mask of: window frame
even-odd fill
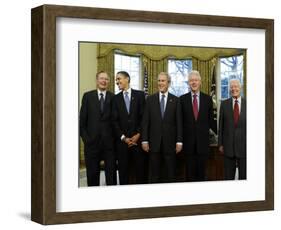
[[[116,72],[115,63],[115,56],[116,54],[119,55],[130,57],[135,57],[139,58],[139,88],[136,90],[143,90],[143,76],[142,78],[143,71],[142,66],[143,68],[142,60],[142,56],[143,55],[139,54],[134,55],[126,53],[121,50],[114,50],[114,74],[115,76],[117,71],[118,72],[117,70]],[[114,92],[116,95],[119,91],[120,90],[116,91],[116,84],[114,84]],[[131,78],[131,74],[129,72],[129,74]],[[123,70],[118,70],[121,71]],[[126,71],[125,69],[124,71]],[[131,85],[130,86],[131,88]]]
[[[182,58],[170,57],[168,58],[167,59],[167,72],[170,76],[171,77],[171,81],[170,85],[172,82],[172,76],[169,71],[169,61],[185,61],[190,60],[191,62],[191,67],[190,71],[189,70],[187,74],[190,72],[191,70],[192,71],[193,66],[193,62],[192,57]],[[188,81],[187,79],[188,88],[188,92],[186,93],[190,92],[189,83],[188,85]],[[179,97],[180,96],[182,96],[180,95],[178,96],[178,95],[175,96],[177,96]],[[170,90],[170,87],[169,88]]]

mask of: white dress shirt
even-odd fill
[[[102,91],[99,89],[97,90],[98,94],[98,98],[100,101],[101,95],[100,94],[102,93],[105,101],[106,95],[106,90]]]

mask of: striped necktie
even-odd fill
[[[130,111],[130,100],[128,94],[128,92],[123,93],[125,94],[124,97],[126,107],[128,114]]]
[[[233,113],[234,119],[234,123],[235,129],[237,127],[239,118],[239,109],[238,100],[236,99],[235,101]]]
[[[197,96],[195,93],[193,96],[193,111],[195,120],[197,120],[198,116],[198,103]]]

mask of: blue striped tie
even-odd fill
[[[161,99],[160,103],[160,107],[162,119],[164,118],[164,116],[165,108],[164,110],[165,104],[165,96],[163,93]]]
[[[125,94],[124,98],[127,111],[129,114],[130,108],[130,100],[128,94],[128,92],[123,93]]]

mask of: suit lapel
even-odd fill
[[[234,108],[232,97],[231,97],[228,102],[227,105],[228,103],[228,111],[230,111],[230,117],[231,119],[230,120],[233,125],[234,128],[234,117],[233,112],[234,114],[233,106]]]
[[[202,108],[204,108],[205,104],[205,99],[204,95],[200,92],[199,93],[199,104],[198,113],[197,122],[199,120],[201,116],[199,115],[202,114]]]
[[[169,109],[171,105],[172,102],[173,104],[173,100],[170,93],[168,93],[168,95],[165,109],[164,114],[163,121],[167,115]],[[159,104],[159,109],[160,107],[160,102]],[[161,114],[161,111],[160,112]]]
[[[120,104],[122,111],[123,109],[124,114],[127,114],[128,116],[128,111],[127,111],[125,102],[123,94],[123,90],[121,93],[120,91],[119,98]]]
[[[98,95],[98,90],[95,90],[93,94],[93,104],[96,108],[96,111],[97,109],[99,116],[101,114],[100,105],[100,103]]]
[[[105,113],[108,106],[106,105],[108,104],[110,99],[110,95],[109,95],[108,91],[106,91],[104,104],[104,108],[103,115]]]
[[[132,88],[131,90],[131,94],[130,105],[130,114],[131,114],[133,110],[133,106],[134,108],[136,101],[135,92]]]
[[[239,118],[242,116],[244,116],[245,110],[244,112],[245,108],[245,102],[241,96],[241,99],[240,112],[238,120],[238,124],[239,124],[241,119]]]
[[[94,92],[94,102],[99,105],[100,104],[98,96],[98,92],[96,89]]]
[[[193,118],[194,123],[195,121],[195,119],[193,109],[192,97],[192,93],[191,92],[187,94],[187,103],[188,109],[189,107]],[[201,99],[200,102],[201,104]]]
[[[152,103],[152,107],[154,105],[157,105],[155,109],[156,109],[158,113],[160,118],[162,119],[161,111],[160,106],[159,96],[159,92],[153,95],[154,99],[153,97],[154,103]]]

